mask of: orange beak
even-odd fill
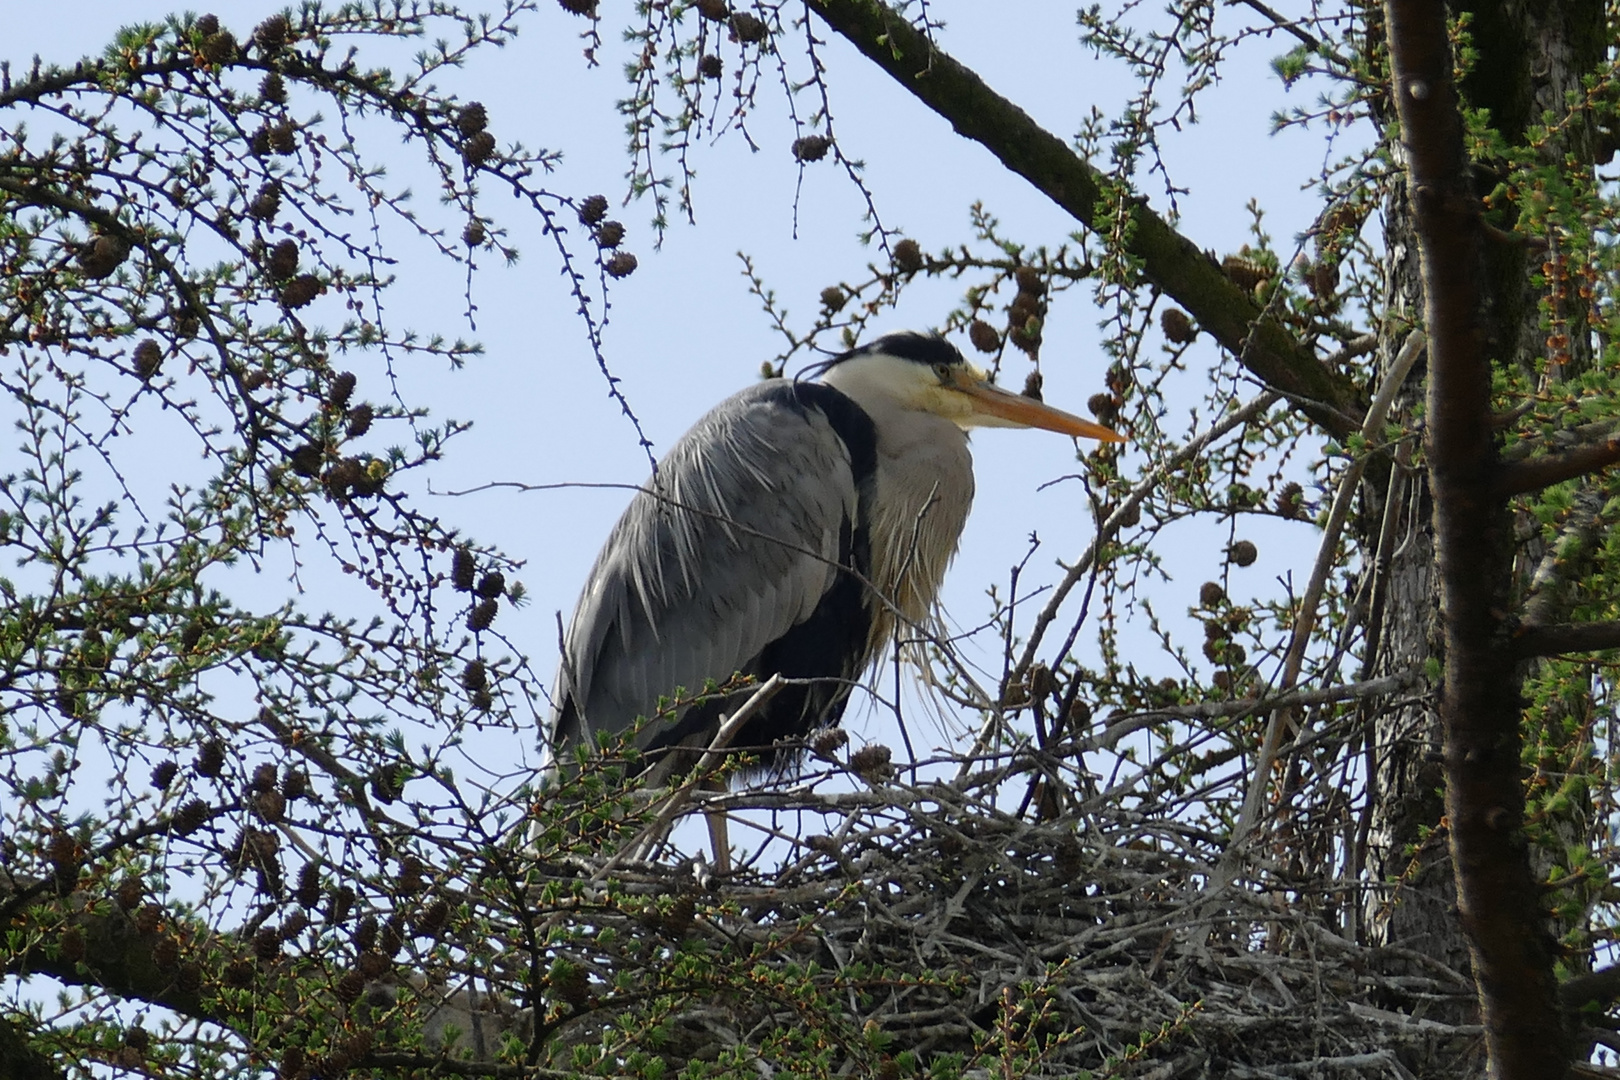
[[[1031,397],[1011,393],[983,380],[965,379],[955,384],[955,389],[970,397],[972,405],[972,422],[984,426],[1036,428],[1108,442],[1124,443],[1126,439],[1111,429],[1047,405]]]

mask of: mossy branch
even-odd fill
[[[1057,136],[1041,127],[1022,109],[990,88],[976,73],[938,49],[902,15],[878,0],[812,0],[811,8],[832,28],[965,137],[976,141],[1087,228],[1097,229],[1104,206],[1105,177]],[[1142,277],[1188,310],[1203,328],[1267,385],[1289,397],[1303,413],[1336,438],[1357,430],[1363,409],[1356,388],[1320,360],[1223,273],[1216,261],[1137,198],[1130,206],[1131,221],[1125,231],[1127,253],[1139,262]]]

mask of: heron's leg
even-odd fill
[[[728,874],[731,870],[731,865],[727,819],[725,811],[710,810],[705,812],[713,853],[713,865],[717,874]],[[702,782],[705,790],[723,792],[728,789],[725,781],[717,778],[709,778]]]
[[[639,857],[644,844],[656,845],[665,835],[684,805],[689,803],[694,782],[686,781],[662,800],[652,821],[644,828],[641,834],[616,856],[603,864],[592,876],[592,880],[599,880],[626,859]],[[785,685],[781,674],[774,674],[757,688],[747,702],[728,718],[724,718],[708,749],[698,761],[695,771],[701,774],[716,767],[724,756],[724,750],[744,724],[749,719]],[[716,815],[723,819],[718,833],[711,817],[710,822],[711,838],[719,837],[715,844],[717,869],[722,861],[729,870],[729,848],[724,837],[723,815]]]

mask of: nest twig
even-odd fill
[[[1301,876],[1296,865],[1253,851],[1242,873],[1219,886],[1220,837],[1193,819],[1090,798],[1077,815],[1032,822],[1007,811],[1005,793],[1053,772],[1009,755],[984,762],[960,782],[834,784],[835,768],[812,778],[693,798],[691,810],[725,811],[773,838],[732,874],[713,877],[700,857],[625,862],[601,839],[535,861],[522,917],[547,928],[538,957],[509,946],[499,966],[505,995],[533,1007],[519,1039],[538,1062],[579,1069],[581,1053],[610,1075],[636,1054],[652,1054],[677,1070],[694,1061],[730,1062],[742,1072],[766,1076],[814,1052],[830,1075],[952,1059],[967,1074],[982,1069],[1024,1076],[1215,1077],[1451,1076],[1477,1052],[1479,1029],[1465,1022],[1474,991],[1467,977],[1422,954],[1351,941],[1332,913],[1356,902],[1337,881]]]

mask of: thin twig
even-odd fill
[[[1093,540],[1067,572],[1036,619],[1018,663],[1009,677],[1009,685],[1025,678],[1048,628],[1054,620],[1071,590],[1086,577],[1102,546],[1113,539],[1125,522],[1138,514],[1141,505],[1155,489],[1184,465],[1203,452],[1207,447],[1233,430],[1256,419],[1279,400],[1281,395],[1267,390],[1225,416],[1204,433],[1192,439],[1166,458],[1138,482],[1102,524]]]
[[[643,849],[643,845],[664,834],[705,778],[722,760],[736,735],[786,684],[781,674],[774,674],[757,688],[745,703],[724,721],[692,771],[689,778],[670,792],[654,812],[652,819],[635,838],[591,876],[591,882],[600,881]]]
[[[1297,682],[1316,622],[1318,611],[1332,569],[1338,564],[1337,552],[1339,539],[1352,506],[1370,454],[1354,458],[1340,478],[1311,577],[1300,603],[1280,680],[1280,690],[1290,690]],[[1229,858],[1222,861],[1223,874],[1234,870],[1233,861],[1258,820],[1267,789],[1267,780],[1282,744],[1284,731],[1292,718],[1292,709],[1276,709],[1268,722],[1246,796],[1228,848]],[[1407,336],[1367,412],[1360,432],[1368,442],[1377,438],[1397,394],[1426,343],[1424,333],[1414,330]]]

